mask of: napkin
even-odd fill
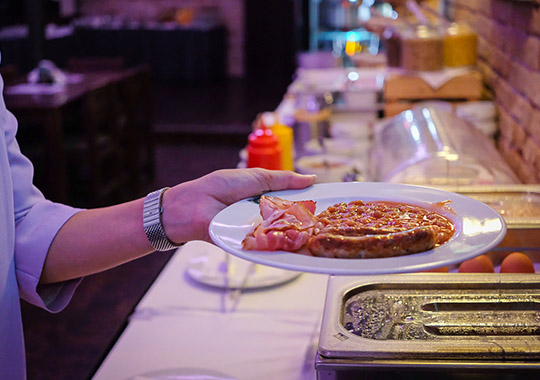
[[[35,68],[28,74],[27,79],[29,83],[36,83],[51,84],[64,85],[67,81],[67,77],[52,61],[48,60],[43,60],[39,62],[37,67]]]
[[[464,75],[472,71],[471,69],[466,67],[460,68],[447,68],[443,70],[430,72],[426,71],[417,72],[418,76],[420,76],[425,82],[429,84],[431,88],[435,90],[440,88],[450,80],[457,77]]]

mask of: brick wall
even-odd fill
[[[82,2],[81,11],[82,15],[121,15],[139,20],[148,20],[157,19],[166,12],[176,9],[189,7],[195,9],[209,6],[218,8],[228,31],[227,70],[229,75],[235,77],[240,77],[244,75],[244,4],[243,0],[86,0]]]
[[[500,136],[498,140],[498,147],[508,162],[524,183],[540,183],[540,0],[527,2],[507,0],[444,0],[447,13],[452,19],[466,22],[475,29],[479,37],[478,43],[479,65],[487,87],[492,91],[499,113]]]

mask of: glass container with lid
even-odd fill
[[[451,112],[433,107],[417,107],[400,114],[375,126],[371,157],[371,174],[375,181],[406,183],[421,185],[454,185],[452,186],[491,184],[517,184],[521,183],[517,177],[497,150],[492,141],[473,126]]]
[[[443,69],[443,36],[438,29],[419,24],[414,30],[409,30],[402,32],[401,38],[401,67],[406,70],[417,71],[435,71]]]

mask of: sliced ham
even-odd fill
[[[259,204],[262,221],[253,231],[248,234],[242,243],[244,249],[249,250],[268,250],[272,251],[279,250],[294,251],[300,249],[309,239],[313,232],[313,228],[317,220],[314,215],[316,204],[314,201],[290,201],[275,197],[261,196]]]

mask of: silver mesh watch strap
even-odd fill
[[[173,249],[183,244],[176,244],[169,240],[165,233],[165,232],[162,222],[162,215],[163,211],[162,202],[163,193],[170,188],[166,187],[159,190],[149,193],[145,199],[143,210],[143,222],[145,233],[152,247],[158,251],[164,251]]]

